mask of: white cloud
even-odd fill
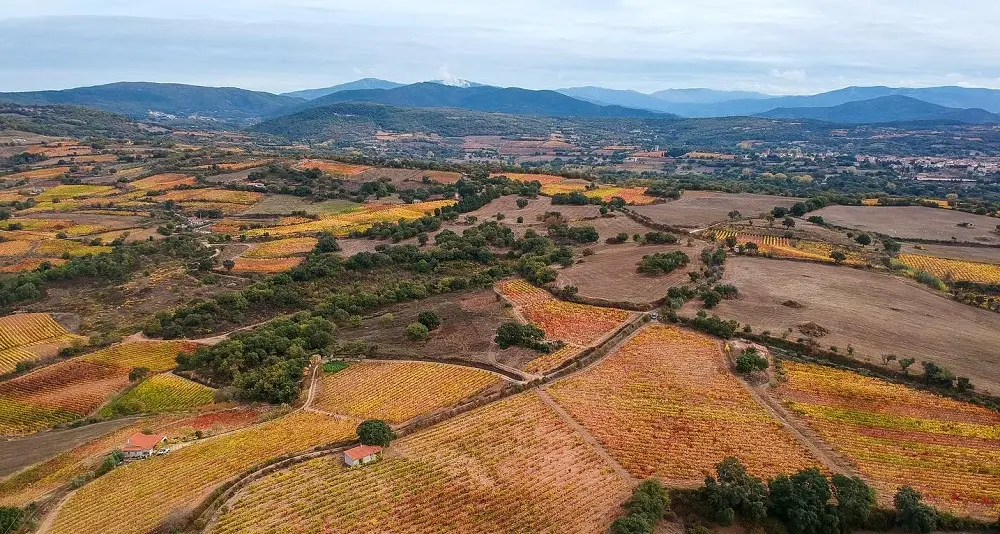
[[[879,0],[702,0],[696,3],[658,0],[425,0],[417,3],[410,0],[142,0],[0,0],[0,91],[64,87],[126,79],[248,86],[257,89],[280,91],[338,83],[366,75],[408,82],[441,77],[441,65],[448,65],[447,74],[486,83],[541,88],[574,85],[600,85],[649,91],[672,87],[754,88],[778,93],[813,92],[847,85],[956,84],[1000,86],[1000,37],[993,27],[1000,18],[1000,2],[989,0]]]

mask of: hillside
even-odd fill
[[[405,85],[400,83],[374,78],[365,78],[356,81],[335,85],[330,87],[297,91],[285,93],[280,95],[295,98],[299,98],[307,100],[313,100],[331,94],[343,91],[377,89],[391,89]]]
[[[0,100],[21,104],[42,105],[69,105],[84,106],[122,114],[135,118],[165,118],[161,114],[182,118],[195,116],[220,120],[242,121],[272,114],[282,108],[303,101],[301,99],[235,88],[223,88],[140,82],[121,82],[104,85],[61,90],[12,93],[0,93]]]
[[[946,107],[899,95],[892,95],[827,107],[778,108],[759,115],[763,117],[787,119],[811,119],[839,123],[879,123],[935,120],[940,121],[954,121],[973,124],[996,123],[1000,122],[1000,116],[981,109],[960,109]]]
[[[0,131],[9,130],[27,132],[52,136],[93,137],[118,137],[135,136],[144,133],[152,133],[150,128],[144,128],[122,115],[78,106],[35,106],[27,107],[15,104],[0,103]]]
[[[296,111],[344,102],[370,102],[402,107],[433,108],[456,108],[476,111],[497,112],[525,115],[593,117],[638,117],[655,116],[653,112],[616,106],[603,106],[580,100],[552,91],[536,91],[517,88],[500,88],[487,86],[471,87],[456,87],[430,82],[426,82],[385,90],[362,90],[338,92],[292,108]]]

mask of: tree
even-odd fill
[[[761,480],[748,474],[745,468],[739,460],[733,457],[728,457],[716,465],[717,477],[707,476],[702,491],[703,498],[715,509],[717,522],[725,526],[731,523],[733,518],[737,512],[744,518],[752,522],[761,521],[767,514],[767,488]]]
[[[545,334],[542,330],[535,326],[530,324],[522,324],[515,322],[505,322],[499,326],[495,337],[495,341],[500,348],[505,349],[514,346],[520,346],[540,350],[547,349],[547,345],[543,343]]]
[[[790,211],[791,215],[796,217],[800,217],[804,215],[808,212],[808,208],[806,204],[802,202],[798,202],[791,207]]]
[[[340,251],[341,249],[335,237],[329,233],[323,232],[318,235],[318,240],[314,250],[318,253],[327,253]]]
[[[810,223],[814,224],[819,225],[824,225],[825,221],[823,217],[821,216],[811,216],[807,219]]]
[[[223,267],[228,271],[233,271],[231,270],[235,267],[235,263],[232,259],[227,259],[222,262]]]
[[[727,215],[731,221],[735,221],[741,219],[742,219],[742,215],[739,211],[735,210],[731,210]]]
[[[862,246],[866,246],[872,243],[872,238],[867,234],[863,233],[858,235],[855,240],[858,244]]]
[[[763,371],[769,367],[769,363],[767,359],[760,355],[756,347],[749,347],[742,352],[736,359],[736,369],[739,374],[747,374],[756,371]]]
[[[150,375],[150,369],[145,367],[137,367],[130,370],[129,377],[130,382],[135,382],[143,379]]]
[[[424,341],[429,335],[429,329],[423,324],[417,322],[409,324],[406,328],[406,333],[410,340],[415,341]]]
[[[527,199],[523,198],[519,198],[516,200],[516,204],[519,209],[521,209],[527,206],[529,202]]]
[[[771,214],[774,218],[782,218],[787,216],[789,212],[788,209],[780,206],[777,206],[772,209]]]
[[[14,532],[19,528],[23,521],[24,517],[24,511],[19,508],[11,507],[0,507],[0,532]]]
[[[809,468],[790,476],[782,474],[771,480],[769,484],[769,510],[774,516],[783,520],[791,534],[836,534],[839,530],[839,519],[835,509],[828,504],[832,495],[828,481],[817,468]]]
[[[727,247],[731,249],[735,247],[736,246],[738,241],[736,236],[727,236],[725,239],[725,243]]]
[[[900,243],[890,238],[887,238],[882,240],[884,251],[888,254],[893,255],[899,253],[901,249]]]
[[[917,361],[913,358],[904,358],[899,360],[899,364],[904,373],[904,374],[908,374],[908,368]]]
[[[782,223],[786,228],[793,228],[795,225],[795,220],[790,217],[785,217]]]
[[[651,525],[641,516],[631,514],[617,518],[613,523],[611,527],[612,534],[648,534],[652,532],[653,525]]]
[[[441,324],[441,320],[439,315],[433,311],[423,311],[418,314],[418,322],[424,326],[429,330],[436,330]]]
[[[361,443],[365,445],[376,445],[384,447],[388,447],[393,439],[396,437],[390,426],[385,421],[371,419],[373,420],[366,420],[357,427],[356,432]]]
[[[843,252],[838,250],[835,250],[830,253],[830,257],[834,260],[836,264],[842,264],[847,259],[847,255]]]
[[[775,216],[771,214],[766,214],[765,218],[768,222],[769,227],[773,227],[775,219],[777,218]]]
[[[711,309],[715,308],[722,300],[722,295],[718,292],[714,290],[709,290],[711,291],[706,291],[701,294],[701,299],[703,303],[705,308]]]
[[[897,523],[907,532],[926,534],[934,530],[937,525],[937,514],[932,508],[922,503],[922,495],[911,487],[907,486],[899,489],[894,498],[894,503],[897,513]]]
[[[839,474],[834,474],[831,480],[834,492],[838,503],[837,510],[839,518],[841,531],[845,534],[855,529],[859,529],[865,525],[876,502],[876,492],[859,477],[849,477]]]

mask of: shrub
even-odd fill
[[[429,335],[429,329],[423,324],[418,322],[409,324],[406,328],[406,332],[409,339],[413,341],[421,341],[426,339]]]
[[[736,369],[738,373],[746,374],[767,369],[769,365],[768,359],[760,355],[755,347],[749,347],[740,354],[736,360]]]
[[[15,532],[21,525],[24,519],[24,511],[19,508],[11,507],[0,507],[0,531],[5,532]]]
[[[897,514],[897,524],[907,532],[926,534],[934,530],[937,526],[937,514],[933,509],[922,502],[922,495],[911,487],[907,486],[899,489],[894,498],[894,503]]]
[[[440,316],[436,312],[430,311],[423,311],[418,314],[418,322],[423,325],[429,330],[436,330],[441,324]]]
[[[646,255],[638,262],[637,271],[641,273],[653,275],[661,275],[668,274],[678,268],[689,264],[690,259],[684,252],[677,251],[665,253],[657,253],[650,255]]]
[[[495,337],[495,341],[500,348],[505,349],[514,346],[520,346],[546,352],[550,350],[548,346],[544,342],[545,332],[535,326],[528,324],[522,324],[515,322],[504,322],[498,329]]]

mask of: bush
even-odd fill
[[[429,330],[436,330],[441,324],[440,316],[436,312],[430,311],[423,311],[418,314],[418,322],[423,325]]]
[[[937,514],[933,509],[922,502],[922,495],[911,487],[907,486],[899,489],[894,498],[896,513],[897,524],[907,532],[926,534],[936,529],[937,525]]]
[[[393,439],[396,437],[390,426],[385,422],[381,420],[366,420],[357,427],[356,432],[361,443],[365,445],[376,445],[384,447],[388,447]]]
[[[412,341],[421,341],[426,339],[429,335],[429,329],[423,324],[418,322],[409,324],[406,328],[407,337]]]
[[[519,346],[546,352],[550,350],[547,344],[544,343],[545,332],[535,326],[530,324],[522,324],[515,322],[504,322],[498,329],[495,337],[495,341],[500,348],[505,349],[514,346]]]
[[[0,507],[0,532],[15,532],[21,525],[24,519],[24,511],[19,508],[11,507]]]
[[[649,244],[674,244],[678,242],[677,236],[663,232],[654,231],[646,233],[644,239],[644,243]]]
[[[677,251],[666,253],[657,253],[650,255],[646,255],[638,262],[637,269],[638,272],[651,275],[663,275],[671,273],[678,268],[689,264],[690,259],[684,252]]]
[[[767,369],[769,365],[768,359],[760,355],[755,347],[749,347],[740,354],[736,360],[736,371],[741,374],[746,374]]]
[[[612,531],[616,534],[650,534],[656,524],[664,515],[668,508],[669,500],[663,487],[658,481],[648,480],[643,482],[633,490],[633,495],[622,505],[628,512],[625,516],[618,518],[612,525]]]

